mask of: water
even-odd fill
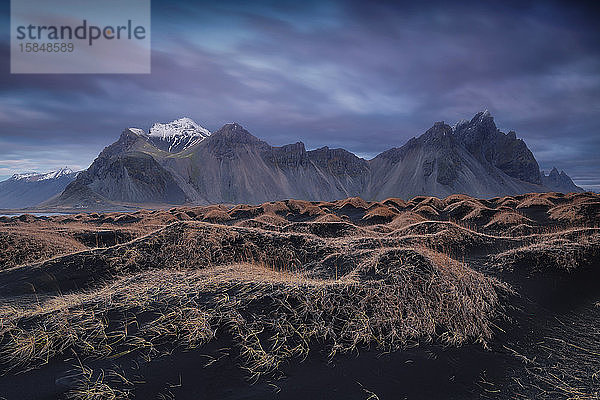
[[[38,217],[48,216],[69,215],[70,215],[70,213],[50,212],[27,212],[23,213],[19,213],[5,214],[0,214],[0,217],[17,217],[25,214],[32,215]]]

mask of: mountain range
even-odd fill
[[[44,174],[36,173],[16,174],[4,181],[0,182],[0,208],[22,208],[35,206],[61,193],[67,186],[67,185],[75,180],[77,173],[66,167]]]
[[[405,145],[387,150],[370,160],[363,159],[346,150],[324,147],[308,151],[302,142],[280,146],[272,146],[254,136],[237,123],[227,124],[212,134],[189,118],[182,118],[166,124],[155,123],[148,132],[138,128],[125,129],[117,141],[103,150],[86,171],[62,175],[66,178],[58,180],[54,190],[39,191],[35,201],[29,190],[27,206],[36,201],[47,207],[99,208],[121,204],[153,205],[168,204],[256,203],[291,198],[314,200],[332,200],[355,196],[371,200],[382,200],[389,197],[410,198],[417,195],[445,196],[456,193],[485,197],[549,191],[570,192],[581,191],[564,172],[554,169],[547,175],[540,171],[537,161],[522,139],[517,138],[515,132],[504,133],[497,129],[493,118],[488,111],[478,112],[471,120],[463,120],[452,126],[438,121],[421,136],[410,139]],[[14,177],[0,184],[0,207],[12,207],[23,203],[18,199],[25,195],[12,187],[20,180]]]

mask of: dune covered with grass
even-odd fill
[[[336,383],[354,399],[404,391],[411,380],[423,378],[428,369],[441,391],[455,390],[457,398],[599,398],[598,332],[600,292],[587,285],[599,276],[600,250],[600,195],[546,193],[487,199],[456,195],[444,198],[424,197],[369,202],[356,197],[327,203],[290,200],[254,205],[227,205],[36,217],[28,215],[0,218],[0,350],[1,386],[13,395],[16,379],[42,382],[27,395],[31,398],[111,399],[116,398],[195,398],[201,390],[205,398],[301,398],[309,393],[294,389],[295,382],[315,380],[311,390],[327,395],[328,388],[310,374],[328,366],[322,376],[343,370],[348,377],[358,373],[353,358],[372,366],[392,364],[397,381],[372,379],[372,386],[349,387],[341,376]],[[229,393],[225,382],[209,389],[187,376],[192,369],[203,378],[222,370],[239,377]],[[156,373],[167,362],[169,372],[178,371],[181,382],[174,383]],[[579,327],[577,344],[562,321],[567,319]],[[386,362],[368,358],[370,354],[386,355]],[[551,302],[552,293],[559,293],[563,302]],[[392,376],[388,368],[377,376]],[[502,372],[488,376],[494,366]],[[399,358],[411,355],[411,362]]]

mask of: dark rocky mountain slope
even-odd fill
[[[543,185],[549,188],[554,191],[566,193],[571,192],[578,192],[582,189],[575,185],[570,177],[563,171],[559,173],[557,169],[553,168],[547,176],[542,171],[541,177]]]
[[[452,127],[440,121],[421,136],[411,139],[403,146],[385,151],[371,160],[364,160],[343,149],[321,148],[307,151],[303,143],[274,147],[254,136],[237,123],[228,124],[212,134],[203,135],[193,143],[187,142],[182,151],[157,146],[154,138],[133,127],[124,131],[119,140],[104,150],[89,168],[67,187],[60,197],[48,204],[84,207],[109,202],[142,204],[223,203],[256,203],[289,198],[312,200],[333,200],[357,195],[369,200],[380,200],[390,197],[410,198],[417,195],[444,196],[455,193],[484,197],[551,191],[582,191],[563,173],[553,172],[548,176],[541,173],[537,162],[523,140],[517,138],[514,132],[504,133],[498,130],[488,111],[477,113],[470,121],[462,121]]]

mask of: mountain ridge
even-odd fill
[[[79,176],[63,194],[48,204],[61,205],[89,206],[86,196],[98,201],[149,204],[162,203],[166,204],[255,203],[292,198],[308,200],[333,200],[358,195],[369,200],[382,200],[389,197],[407,198],[419,195],[443,196],[458,193],[482,197],[549,191],[581,191],[566,174],[552,173],[552,179],[541,173],[537,161],[523,140],[517,137],[515,132],[503,133],[496,126],[493,118],[487,110],[477,113],[474,117],[451,126],[442,121],[436,123],[422,135],[412,138],[402,146],[389,149],[367,161],[344,149],[332,149],[326,146],[309,151],[301,141],[283,146],[273,146],[253,135],[238,123],[229,123],[178,152],[159,148],[148,134],[141,134],[137,128],[126,129],[117,141],[103,150],[87,171]]]
[[[37,173],[33,172],[29,173],[15,174],[5,181],[0,182],[0,209],[4,209],[21,208],[35,206],[49,199],[62,193],[69,184],[74,181],[79,173],[74,171],[67,167],[45,173]]]

